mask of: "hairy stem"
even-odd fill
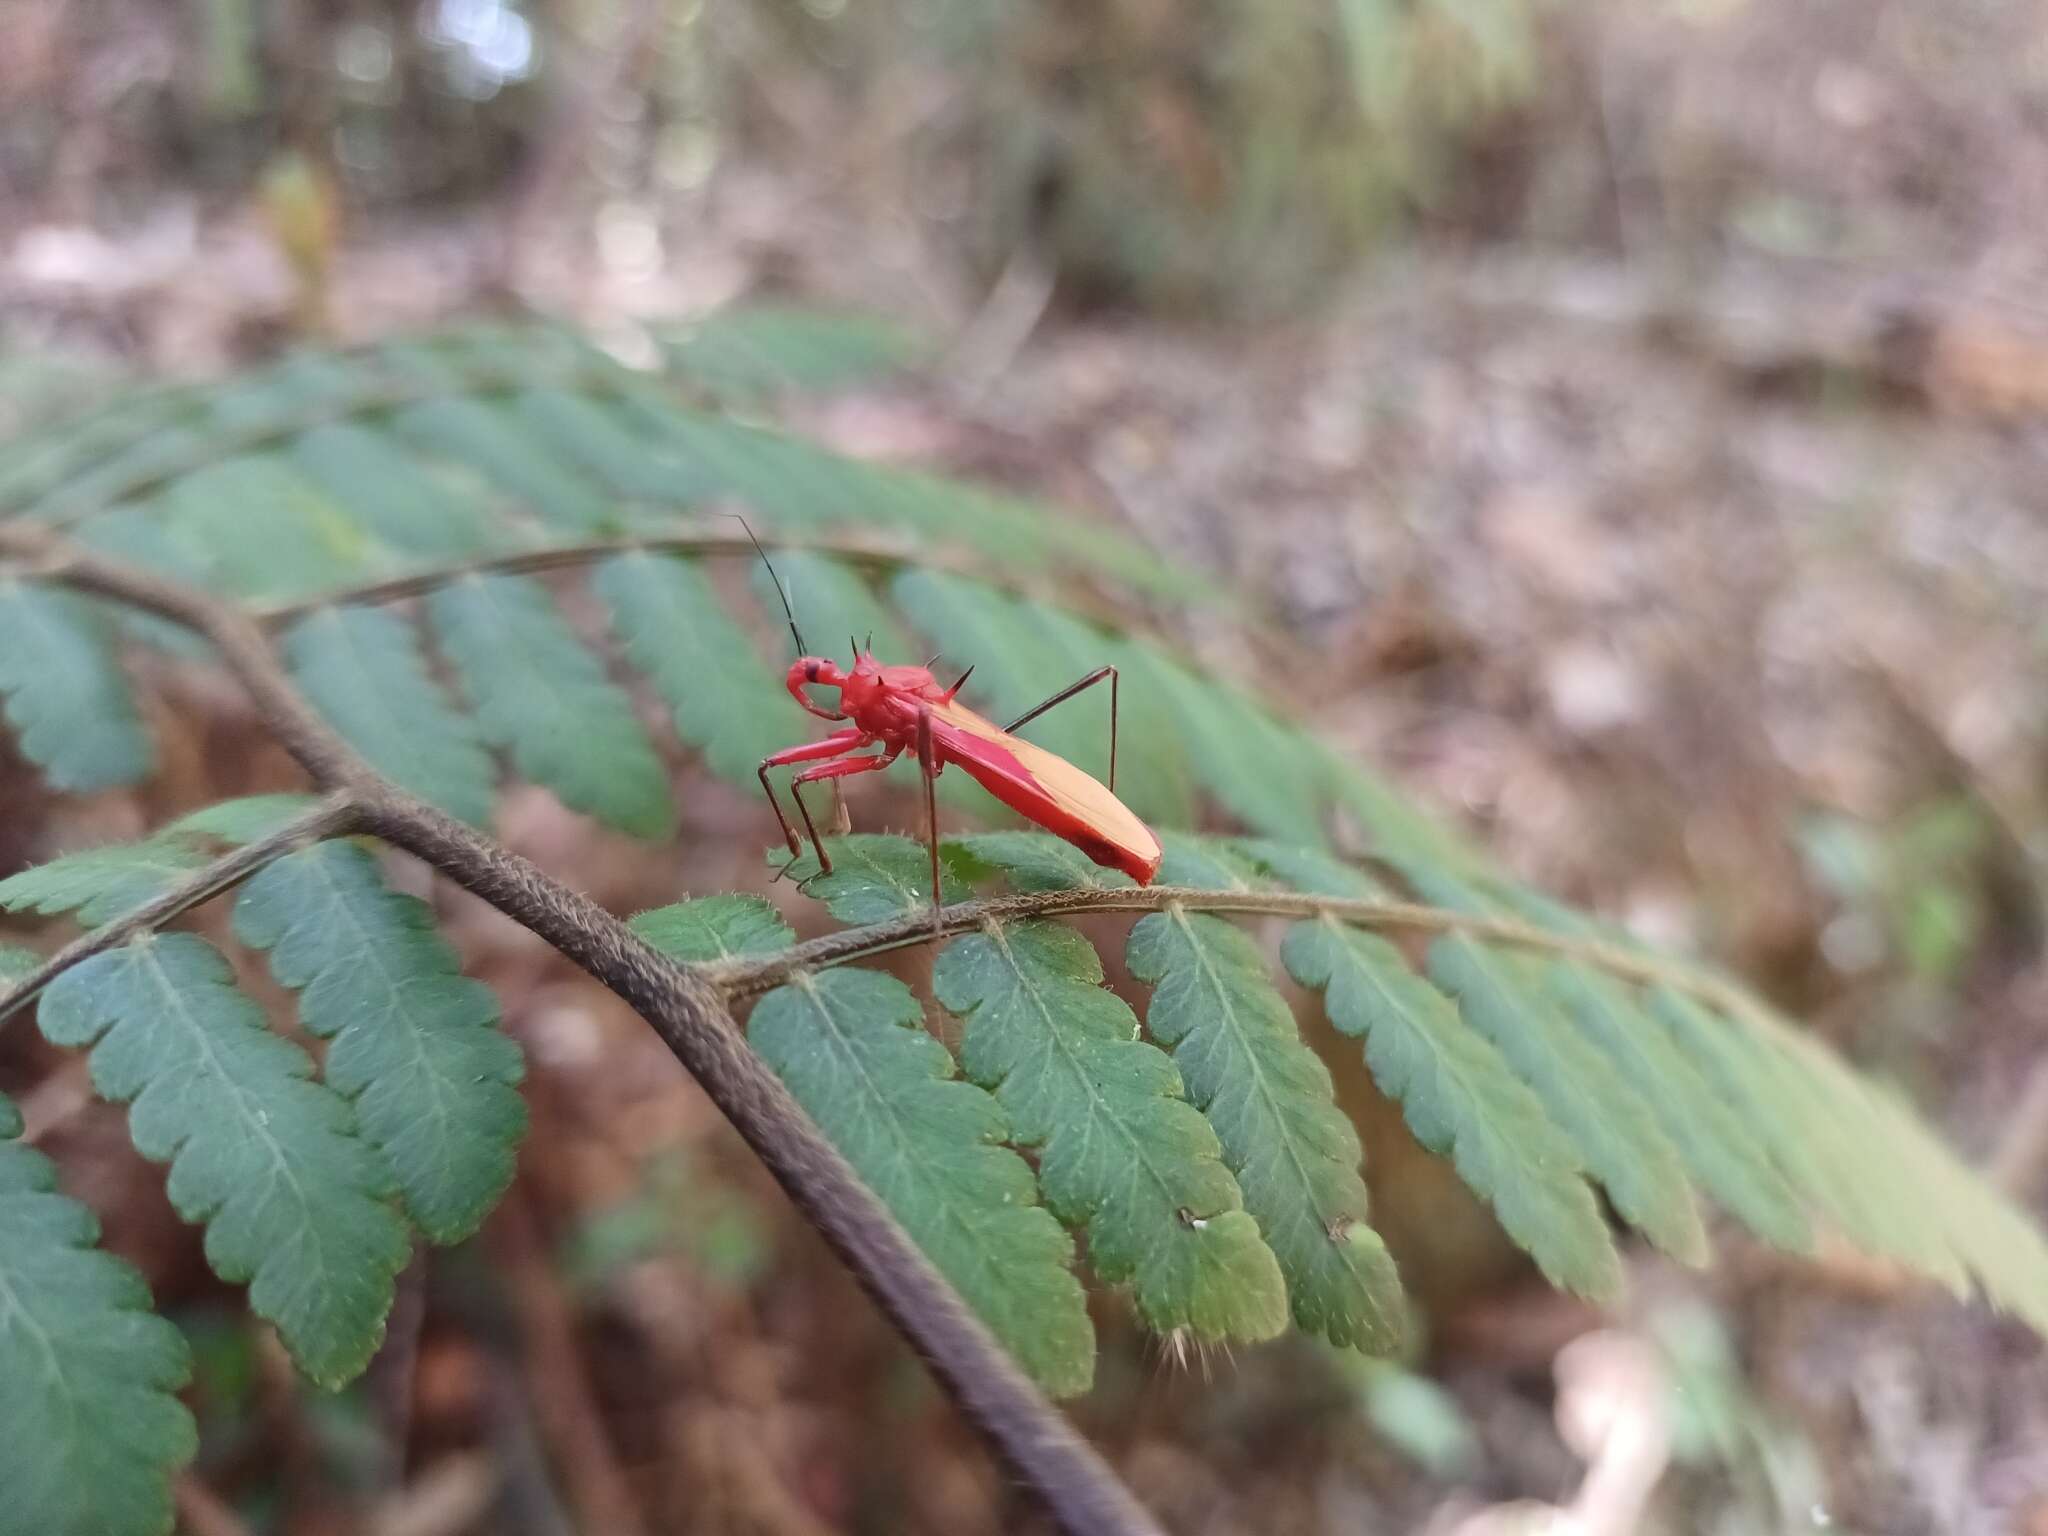
[[[91,930],[60,950],[13,987],[0,991],[0,1024],[5,1021],[67,971],[98,954],[111,950],[138,934],[151,931],[241,883],[277,859],[301,847],[356,830],[361,810],[351,795],[344,792],[333,795],[265,837],[225,854],[167,891],[118,918]]]
[[[1286,917],[1326,917],[1365,928],[1464,933],[1477,938],[1583,961],[1629,981],[1670,986],[1728,1012],[1746,1011],[1754,1006],[1742,991],[1721,979],[1652,955],[1519,922],[1391,899],[1340,898],[1275,891],[1222,891],[1205,888],[1156,886],[1140,888],[1056,890],[966,901],[932,912],[924,909],[872,925],[830,933],[765,956],[729,959],[700,969],[732,998],[753,995],[779,985],[796,973],[860,959],[978,929],[987,923],[1086,913],[1158,912],[1167,908]]]
[[[533,865],[383,779],[300,697],[260,628],[241,612],[204,592],[80,550],[31,525],[0,525],[0,554],[31,560],[49,577],[185,624],[208,637],[280,741],[362,829],[406,850],[542,937],[636,1009],[696,1079],[931,1368],[964,1412],[1070,1536],[1149,1536],[1158,1529],[1105,1463],[1029,1381],[757,1055],[747,1046],[721,992],[704,974],[655,952],[617,918]]]

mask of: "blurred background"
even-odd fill
[[[796,428],[840,448],[1034,490],[1230,578],[1270,615],[1272,643],[1202,659],[1271,689],[1525,874],[1662,942],[1724,959],[1917,1104],[2038,1211],[2048,1153],[2048,974],[2041,957],[2048,775],[2048,11],[2026,0],[1262,0],[0,0],[0,407],[14,431],[126,374],[214,374],[305,343],[359,341],[482,313],[564,316],[603,336],[743,298],[872,312],[916,339],[921,366],[789,407]],[[73,1072],[26,1096],[31,1126],[196,1342],[205,1448],[183,1503],[193,1533],[993,1532],[1033,1528],[1016,1494],[646,1031],[523,936],[475,913],[462,939],[529,1053],[535,1125],[512,1198],[480,1239],[414,1273],[384,1362],[340,1398],[307,1391],[206,1275],[194,1241]],[[1516,1256],[1333,1056],[1365,1127],[1377,1210],[1429,1315],[1425,1352],[1398,1367],[1341,1358],[1299,1340],[1214,1359],[1163,1348],[1102,1299],[1105,1361],[1076,1417],[1175,1532],[1451,1531],[1522,1500],[1569,1501],[1587,1468],[1564,1345],[1602,1323],[1531,1288]],[[2048,1533],[2048,1371],[2030,1334],[1844,1268],[1787,1269],[1733,1243],[1710,1276],[1643,1268],[1608,1355],[1567,1355],[1672,1431],[1642,1530]],[[707,783],[675,848],[647,851],[593,833],[536,792],[507,808],[511,841],[620,909],[760,880],[754,810]],[[9,869],[41,817],[104,838],[278,773],[197,712],[150,803],[58,808],[7,766]]]

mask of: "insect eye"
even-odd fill
[[[806,676],[808,681],[815,683],[818,679],[820,670],[817,662],[813,661],[806,665]]]

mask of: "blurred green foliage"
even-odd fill
[[[1839,815],[1815,816],[1802,828],[1800,841],[1810,869],[1842,908],[1825,943],[1831,960],[1845,973],[1888,967],[1912,980],[1942,990],[1952,985],[1978,945],[1988,919],[1983,864],[1991,849],[1991,833],[1982,807],[1967,795],[1947,794],[1925,801],[1889,823],[1875,825]]]
[[[1471,1476],[1481,1461],[1481,1448],[1474,1426],[1457,1398],[1433,1380],[1391,1360],[1366,1356],[1354,1350],[1332,1350],[1327,1356],[1354,1397],[1359,1413],[1379,1437],[1426,1473],[1445,1480]]]
[[[1673,1462],[1697,1474],[1720,1473],[1725,1480],[1718,1515],[1710,1520],[1699,1510],[1695,1530],[1730,1531],[1821,1529],[1831,1524],[1828,1486],[1818,1447],[1796,1422],[1758,1396],[1751,1385],[1729,1315],[1700,1299],[1662,1302],[1647,1317],[1645,1330],[1658,1348],[1668,1380]]]
[[[742,1290],[761,1277],[772,1258],[772,1240],[754,1203],[730,1183],[704,1176],[682,1152],[667,1152],[650,1159],[633,1194],[613,1205],[591,1212],[566,1240],[562,1270],[578,1292],[598,1291],[634,1264],[667,1257],[688,1257],[696,1271],[715,1283]]]

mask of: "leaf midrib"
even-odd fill
[[[543,655],[526,628],[529,620],[542,618],[540,609],[516,612],[489,579],[480,577],[461,583],[489,611],[496,624],[499,644],[517,653],[513,660],[500,656],[478,671],[492,680],[490,705],[479,700],[481,720],[483,706],[494,712],[515,695],[497,684],[516,677],[540,686],[532,692],[520,687],[518,694],[532,700],[536,692],[545,699],[546,720],[539,722],[539,734],[555,736],[576,722],[577,715],[547,666],[537,664]],[[529,732],[510,725],[503,731],[504,743],[517,754],[530,743]],[[525,711],[515,708],[509,712],[516,717]]]
[[[932,1182],[942,1193],[946,1187],[941,1181],[923,1181],[917,1160],[910,1154],[916,1150],[900,1123],[900,1117],[887,1112],[890,1101],[868,1069],[859,1052],[853,1049],[818,995],[814,983],[807,978],[795,984],[808,1004],[825,1024],[840,1053],[867,1088],[874,1103],[884,1111],[881,1118],[889,1127],[897,1160],[918,1175],[921,1182]],[[942,1195],[937,1202],[977,1262],[977,1267],[984,1275],[999,1279],[1001,1274],[970,1223],[956,1212],[957,1202]],[[903,1028],[892,1021],[890,1027]]]
[[[1236,1028],[1238,1012],[1208,956],[1207,947],[1195,936],[1189,915],[1184,908],[1176,905],[1167,909],[1185,934],[1203,976],[1207,978],[1218,1001],[1220,1012],[1232,1021],[1234,1033],[1241,1042],[1262,1102],[1295,1171],[1304,1196],[1303,1204],[1326,1232],[1327,1226],[1320,1203],[1314,1196],[1314,1183],[1301,1157],[1298,1138],[1294,1136],[1273,1095],[1271,1084],[1259,1051],[1242,1028]]]
[[[5,1312],[0,1314],[0,1330],[4,1330],[9,1315],[20,1318],[40,1349],[44,1361],[46,1378],[58,1393],[63,1403],[69,1433],[61,1441],[67,1445],[75,1443],[82,1417],[77,1393],[73,1391],[54,1340],[32,1312],[21,1300],[10,1280],[5,1264],[0,1262],[0,1302],[6,1302]]]
[[[316,859],[314,863],[319,877],[331,894],[332,902],[357,935],[362,953],[367,954],[393,999],[391,1012],[407,1019],[406,1036],[417,1072],[429,1081],[436,1125],[440,1132],[435,1138],[441,1173],[446,1174],[453,1168],[446,1154],[448,1114],[439,1071],[433,1069],[422,1042],[425,1032],[414,1023],[402,1005],[403,991],[359,916],[345,898],[346,894],[334,877],[326,859]]]
[[[329,604],[311,617],[313,621],[329,625],[337,636],[352,671],[351,693],[381,717],[389,728],[387,735],[423,782],[431,782],[438,774],[431,747],[433,739],[430,734],[409,729],[394,709],[386,705],[383,693],[367,683],[374,673],[352,627],[343,620],[343,604]],[[459,717],[452,716],[441,724],[459,723]],[[461,739],[455,736],[448,745],[454,745]],[[446,770],[445,758],[438,768]],[[400,657],[400,665],[411,658]]]
[[[271,1187],[281,1177],[294,1195],[299,1216],[293,1240],[310,1231],[324,1255],[325,1245],[319,1242],[319,1226],[311,1218],[311,1204],[291,1162],[269,1128],[265,1112],[248,1113],[248,1092],[224,1069],[209,1033],[200,1025],[165,972],[151,941],[136,946],[153,985],[196,1041],[210,1073],[227,1087],[246,1123],[251,1125],[272,1154]],[[263,1253],[252,1266],[251,1277],[261,1270],[271,1255]],[[209,1212],[209,1221],[225,1209],[232,1192]],[[195,1133],[189,1131],[180,1140],[177,1151],[181,1154]]]
[[[1440,1092],[1446,1082],[1453,1084],[1467,1111],[1461,1118],[1490,1133],[1491,1121],[1485,1114],[1473,1112],[1486,1100],[1437,1036],[1436,1032],[1420,1021],[1407,1006],[1382,980],[1375,966],[1369,963],[1351,942],[1351,928],[1332,916],[1315,919],[1335,934],[1343,951],[1353,957],[1355,972],[1363,978],[1391,1012],[1406,1020],[1409,1035],[1423,1046],[1436,1075]],[[1466,1138],[1453,1128],[1445,1151],[1452,1152]],[[1479,1139],[1490,1143],[1498,1139],[1488,1133]],[[1509,1077],[1519,1084],[1521,1078],[1508,1071]]]
[[[1627,1085],[1610,1074],[1607,1083],[1572,1072],[1571,1055],[1598,1055],[1572,1021],[1543,994],[1534,978],[1526,990],[1514,984],[1519,978],[1511,961],[1465,934],[1445,934],[1436,943],[1454,942],[1477,959],[1476,971],[1498,1003],[1535,1017],[1539,1033],[1522,1045],[1526,1066],[1516,1063],[1497,1039],[1493,1044],[1540,1097],[1548,1097],[1538,1079],[1565,1098],[1581,1144],[1601,1147],[1600,1168],[1589,1168],[1620,1204],[1625,1199],[1617,1184],[1647,1193],[1659,1179],[1657,1141],[1662,1135]],[[1680,1172],[1666,1141],[1663,1156],[1667,1172]],[[1489,1033],[1474,1022],[1474,1031],[1491,1040]],[[1605,1067],[1604,1059],[1586,1065]]]
[[[1096,1120],[1105,1120],[1134,1152],[1134,1162],[1142,1167],[1168,1205],[1176,1205],[1176,1194],[1149,1154],[1146,1144],[1125,1126],[1082,1067],[1046,1005],[1038,987],[1018,963],[1001,926],[993,925],[987,930],[1045,1025],[1047,1034],[1058,1051],[1070,1075],[1085,1088],[1089,1109],[1088,1121],[1082,1136],[1091,1138]],[[1117,1043],[1144,1047],[1144,1042],[1135,1038]],[[1092,1226],[1095,1213],[1091,1212],[1087,1223]]]

